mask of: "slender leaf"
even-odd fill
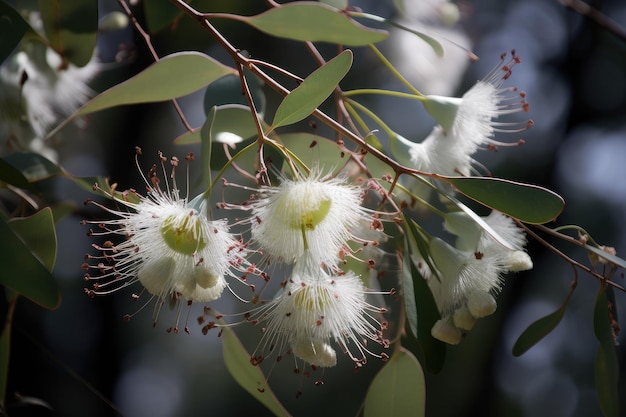
[[[185,145],[198,143],[209,136],[202,133],[211,131],[214,142],[232,144],[240,142],[258,135],[257,127],[251,114],[249,107],[238,104],[227,104],[227,105],[214,106],[213,110],[209,109],[208,115],[202,127],[192,132],[188,132],[176,138],[173,142],[178,145]]]
[[[45,308],[52,309],[57,308],[60,302],[60,291],[50,272],[33,253],[25,243],[11,228],[4,220],[0,220],[0,263],[4,269],[0,277],[0,283],[13,291],[26,297]],[[54,228],[41,231],[45,236],[54,232]]]
[[[16,168],[4,160],[5,159],[0,158],[0,181],[10,184],[19,188],[26,189],[33,189],[33,187],[23,174]]]
[[[514,356],[520,356],[555,329],[562,319],[564,315],[567,303],[563,303],[558,310],[532,323],[520,336],[515,343],[512,350]]]
[[[270,35],[300,41],[326,42],[350,46],[362,46],[383,41],[388,37],[388,32],[365,27],[334,8],[322,3],[302,1],[283,5],[257,15],[241,19],[250,25]]]
[[[438,177],[450,183],[466,196],[488,207],[502,212],[523,222],[534,224],[542,224],[553,220],[562,212],[565,203],[561,196],[545,188],[498,178],[484,177],[446,177]]]
[[[23,18],[18,11],[4,1],[0,1],[0,39],[2,40],[0,43],[0,65],[8,57],[19,44],[26,33],[28,31],[34,32],[28,23]]]
[[[25,244],[30,249],[32,254],[37,257],[42,264],[52,273],[56,259],[57,243],[54,220],[51,207],[46,207],[30,217],[16,218],[11,219],[8,224],[12,230]]]
[[[413,268],[416,268],[412,265],[410,245],[408,241],[409,237],[405,238],[405,244],[402,268],[402,290],[401,294],[403,298],[407,324],[413,336],[417,337],[418,321],[417,311],[413,281]]]
[[[592,246],[588,244],[584,244],[584,248],[596,254],[600,257],[607,260],[607,261],[612,263],[619,267],[626,269],[626,260],[623,259],[614,255],[612,255],[596,247]]]
[[[5,320],[0,337],[0,406],[5,405],[8,375],[10,360],[11,334],[11,330],[12,324],[11,320]],[[8,302],[15,303],[16,301],[16,296]]]
[[[417,315],[417,331],[416,336],[424,356],[423,363],[425,367],[430,373],[437,374],[440,372],[444,365],[446,353],[446,344],[432,336],[431,330],[434,325],[441,317],[433,295],[426,281],[415,265],[413,261],[409,261],[409,265],[413,291]],[[414,243],[420,253],[420,257],[423,257],[433,271],[433,267],[428,256],[428,244],[417,231],[413,220],[405,222],[410,233],[409,239],[414,239]],[[414,249],[412,242],[408,242],[412,252]]]
[[[249,104],[245,94],[242,94],[242,84],[239,76],[234,74],[229,74],[214,81],[206,87],[204,98],[204,109],[207,114],[213,106],[234,105],[241,105],[249,108]],[[247,69],[244,68],[243,73],[254,104],[255,109],[262,119],[266,103],[266,99],[263,90],[264,83]]]
[[[5,157],[4,161],[19,171],[31,183],[43,180],[58,175],[64,175],[63,171],[54,163],[37,153],[25,152],[15,152]]]
[[[267,384],[266,379],[258,366],[253,366],[250,362],[250,355],[230,328],[224,326],[222,333],[224,361],[229,372],[238,383],[258,401],[264,405],[277,416],[289,416],[288,412],[278,400]]]
[[[347,73],[351,66],[353,57],[351,50],[345,50],[312,73],[296,88],[287,95],[281,103],[276,111],[271,128],[273,129],[298,122],[308,116],[331,95],[333,91],[340,81]]]
[[[81,0],[39,0],[39,6],[45,32],[52,48],[66,60],[79,67],[86,65],[91,60],[95,48],[98,26],[98,2]]]
[[[408,416],[421,417],[425,415],[425,381],[423,372],[419,362],[412,354],[401,347],[392,356],[388,362],[379,372],[373,380],[366,395],[364,407],[364,417],[401,417]]]
[[[184,13],[177,7],[169,2],[155,1],[142,1],[145,15],[146,23],[150,33],[155,33],[165,28],[173,23],[178,18]]]
[[[192,51],[187,51],[169,55],[154,63],[138,74],[127,80],[103,92],[82,106],[74,116],[86,114],[121,105],[166,101],[189,94],[207,85],[213,81],[228,74],[234,73],[234,70],[224,65],[204,54]]]
[[[343,154],[335,141],[314,134],[306,133],[289,133],[280,135],[281,142],[292,152],[309,168],[319,166],[324,174],[332,172],[336,172],[344,166],[347,160],[347,156]]]
[[[413,34],[417,36],[427,43],[439,57],[444,55],[444,50],[442,44],[434,38],[421,31],[414,29],[408,27],[397,22],[393,20],[384,18],[379,16],[366,13],[358,12],[351,12],[351,16],[366,18],[378,22],[384,23],[390,26],[393,26]]]
[[[472,210],[466,205],[453,196],[449,195],[446,197],[459,208],[480,227],[488,234],[497,242],[504,247],[510,250],[515,250],[515,248],[495,231],[491,226],[476,213]]]
[[[348,7],[348,0],[320,0],[320,3],[323,3],[340,10]]]
[[[601,409],[605,417],[619,417],[619,394],[618,390],[619,366],[615,346],[615,341],[611,326],[611,321],[607,291],[605,286],[600,286],[596,299],[594,311],[594,331],[597,338],[600,343],[596,353],[595,364],[595,379],[596,391]]]

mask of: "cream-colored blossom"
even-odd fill
[[[171,190],[167,184],[165,191],[160,187],[155,165],[148,174],[146,197],[132,190],[128,192],[110,194],[116,201],[130,210],[114,210],[93,202],[117,218],[112,219],[83,221],[98,227],[90,231],[90,235],[106,237],[106,242],[94,246],[102,255],[87,255],[85,279],[93,283],[93,288],[85,289],[89,295],[101,295],[110,293],[139,281],[149,293],[163,300],[172,299],[193,302],[207,302],[217,299],[228,285],[224,276],[233,275],[232,268],[244,270],[246,250],[241,241],[230,233],[226,220],[210,220],[207,216],[207,202],[202,195],[191,201],[185,197],[181,197],[174,178]],[[179,160],[172,158],[172,163],[175,167]]]
[[[330,367],[336,364],[336,353],[333,344],[348,355],[359,366],[366,362],[366,352],[378,357],[387,355],[372,353],[365,342],[369,341],[386,347],[389,342],[382,336],[387,323],[379,321],[379,316],[386,310],[370,305],[366,299],[368,292],[359,277],[350,272],[340,276],[330,275],[310,259],[302,259],[296,263],[292,274],[277,297],[251,314],[249,320],[260,321],[264,328],[264,336],[253,354],[252,363],[260,363],[271,351],[276,351],[279,359],[289,350],[299,358],[310,364],[323,367]]]
[[[329,267],[336,266],[344,252],[349,251],[347,244],[351,240],[362,241],[355,233],[365,222],[369,224],[378,224],[361,204],[364,190],[357,186],[349,184],[342,178],[323,177],[317,173],[312,173],[307,178],[284,179],[279,186],[263,187],[259,192],[259,198],[251,204],[252,213],[251,222],[252,240],[256,242],[262,252],[270,257],[290,263],[301,257],[306,253],[315,263]]]

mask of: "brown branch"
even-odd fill
[[[290,91],[263,71],[249,59],[242,54],[206,19],[205,15],[199,12],[181,0],[169,0],[175,5],[204,28],[222,47],[232,58],[235,62],[251,71],[270,87],[283,96],[289,95]],[[382,152],[368,144],[365,140],[318,109],[311,114],[319,120],[331,128],[337,133],[344,136],[350,140],[366,149],[369,153],[389,166],[398,174],[414,174],[434,177],[435,175],[431,173],[409,168],[400,164]]]
[[[160,58],[156,52],[151,42],[150,36],[141,26],[130,9],[125,0],[117,0],[118,2],[130,19],[133,25],[142,37],[148,48],[155,62],[160,60]],[[183,113],[176,99],[171,100],[178,114],[181,121],[185,127],[189,132],[193,132],[196,130],[191,127]]]
[[[570,257],[549,243],[533,231],[526,225],[519,220],[515,220],[517,224],[525,230],[532,237],[552,252],[563,259],[574,267],[579,268],[602,282],[610,285],[622,291],[626,292],[626,289],[620,285],[608,279],[604,276]],[[559,238],[582,247],[583,246],[580,242],[565,235],[559,234]],[[553,234],[557,233],[542,225],[534,225],[547,233]]]
[[[607,15],[592,7],[588,4],[580,0],[559,0],[561,4],[575,11],[581,15],[587,17],[598,25],[614,35],[626,43],[626,30],[615,21],[608,17]]]

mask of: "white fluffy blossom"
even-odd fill
[[[433,336],[447,343],[455,344],[459,342],[461,332],[470,330],[477,319],[493,314],[497,307],[495,296],[501,289],[503,273],[532,269],[532,261],[523,248],[526,242],[525,234],[511,219],[495,211],[483,219],[511,248],[505,247],[488,234],[470,218],[462,213],[451,213],[446,216],[445,228],[457,236],[456,247],[438,238],[433,238],[429,245],[429,252],[436,271],[427,279],[442,318],[432,329]]]
[[[324,177],[312,172],[307,178],[285,179],[278,186],[264,187],[260,190],[258,199],[252,203],[251,229],[253,241],[257,243],[263,253],[271,257],[290,263],[307,253],[316,264],[331,267],[336,266],[343,254],[350,251],[346,243],[351,240],[362,240],[354,234],[364,220],[370,224],[378,224],[361,204],[363,191],[360,187],[348,184],[344,179]]]
[[[503,82],[511,76],[513,66],[520,62],[514,51],[510,60],[506,62],[503,54],[502,62],[483,79],[474,84],[461,98],[437,96],[425,96],[423,102],[426,109],[439,123],[427,138],[420,143],[413,142],[399,135],[390,138],[391,151],[398,161],[410,167],[423,171],[448,176],[467,176],[476,174],[474,155],[479,149],[495,149],[499,146],[517,145],[524,142],[504,143],[496,140],[494,135],[498,132],[518,133],[532,126],[532,121],[514,122],[502,122],[498,120],[501,116],[528,111],[529,106],[525,99],[525,93],[519,91],[514,87],[503,87]]]
[[[102,255],[86,255],[87,261],[83,266],[86,280],[94,282],[93,288],[85,291],[91,295],[107,294],[139,281],[149,293],[164,300],[169,298],[191,302],[207,302],[217,299],[227,285],[225,276],[233,274],[231,268],[244,269],[246,249],[243,244],[230,233],[226,220],[208,220],[206,199],[202,195],[191,201],[180,197],[174,176],[171,191],[168,184],[165,191],[160,187],[155,164],[148,174],[146,197],[132,190],[121,193],[112,192],[111,197],[131,210],[113,210],[93,202],[118,218],[107,220],[83,221],[89,224],[97,225],[97,229],[89,231],[92,236],[105,236],[109,239],[100,245],[93,245]],[[178,163],[177,158],[171,158],[174,169]]]
[[[312,365],[329,368],[337,363],[336,350],[331,346],[333,342],[359,366],[366,362],[366,352],[379,357],[388,357],[384,354],[380,355],[371,352],[365,344],[368,340],[387,347],[389,343],[382,335],[387,323],[381,321],[376,317],[385,311],[368,303],[366,299],[368,293],[360,278],[349,272],[341,276],[330,275],[323,269],[309,260],[303,260],[296,263],[291,278],[285,282],[279,296],[261,307],[250,316],[249,320],[262,322],[265,333],[252,358],[252,363],[259,363],[271,352],[276,351],[279,361],[285,352],[289,351],[299,358]]]
[[[58,158],[56,152],[49,144],[47,137],[53,127],[76,110],[82,104],[95,94],[88,84],[102,68],[95,55],[85,66],[78,67],[70,63],[64,64],[61,57],[53,50],[39,41],[24,41],[19,50],[7,59],[0,67],[0,134],[12,139],[11,147],[23,148],[39,153],[54,161]],[[37,30],[42,30],[41,21],[37,13],[31,13],[31,23]]]

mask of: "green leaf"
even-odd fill
[[[19,188],[26,189],[33,189],[33,187],[23,174],[16,168],[4,160],[5,159],[0,158],[0,181],[10,184]]]
[[[234,104],[242,105],[249,108],[249,104],[245,94],[242,94],[242,85],[239,75],[229,74],[214,81],[207,86],[204,95],[204,111],[208,114],[212,107]],[[244,74],[247,85],[253,100],[256,111],[262,117],[265,108],[266,100],[263,90],[263,82],[246,68],[244,68]]]
[[[43,227],[42,230],[30,231],[22,240],[7,222],[0,220],[0,263],[4,269],[0,277],[0,284],[26,297],[45,308],[52,309],[57,308],[60,302],[60,291],[48,268],[42,264],[38,257],[40,252],[43,261],[49,264],[50,252],[56,252],[56,239],[53,221],[45,213],[40,217],[30,220],[33,227]],[[52,248],[43,248],[31,240],[36,233],[40,232],[42,240],[55,247]],[[33,250],[28,245],[34,245]]]
[[[439,56],[443,56],[444,52],[443,47],[439,41],[428,35],[420,31],[410,28],[399,23],[393,20],[384,18],[379,16],[366,13],[358,12],[351,12],[350,14],[353,16],[365,18],[378,22],[384,23],[388,25],[393,26],[413,34],[417,36],[430,45],[434,52]]]
[[[238,383],[258,401],[268,408],[276,416],[289,416],[288,412],[278,400],[267,384],[266,379],[262,372],[258,366],[253,366],[250,362],[250,355],[231,329],[223,326],[222,331],[224,361],[229,372]]]
[[[11,6],[3,1],[0,1],[0,39],[3,39],[0,43],[0,65],[8,57],[19,44],[27,31],[32,31],[29,25],[19,13]]]
[[[307,168],[312,168],[318,166],[322,169],[322,173],[326,174],[340,170],[347,162],[348,156],[344,155],[335,141],[314,134],[306,133],[288,133],[280,135],[280,140],[290,151],[296,155],[301,162],[305,164]]]
[[[16,169],[31,183],[43,180],[58,175],[64,175],[63,171],[54,163],[37,153],[25,152],[15,152],[5,157],[3,160]]]
[[[186,51],[169,55],[154,63],[135,76],[103,92],[88,102],[72,116],[83,115],[116,106],[141,103],[162,102],[189,94],[207,85],[213,81],[228,74],[234,73],[234,70],[224,65],[204,54],[192,51]]]
[[[468,197],[488,207],[502,212],[525,223],[540,224],[554,220],[563,210],[565,203],[561,196],[545,188],[498,178],[482,177],[451,177],[437,176],[451,184],[459,191]]]
[[[11,322],[7,319],[0,335],[0,406],[5,404],[10,358],[11,332]]]
[[[607,260],[607,261],[612,263],[619,267],[626,269],[626,260],[616,256],[608,253],[597,247],[586,244],[585,243],[584,248],[596,254],[600,257]]]
[[[238,143],[242,141],[259,135],[249,107],[237,104],[229,104],[214,107],[213,110],[210,109],[204,124],[201,128],[193,132],[188,132],[176,138],[173,142],[178,145],[186,145],[200,143],[204,138],[208,139],[208,132],[211,131],[213,142],[222,143]]]
[[[148,0],[143,2],[143,5],[146,23],[150,33],[155,33],[165,28],[174,22],[178,17],[182,16],[183,12],[180,9],[169,2],[153,1]],[[185,2],[189,4],[189,1]]]
[[[46,207],[30,217],[16,218],[11,219],[8,224],[12,230],[26,245],[31,251],[50,272],[53,270],[56,258],[57,242],[53,215],[50,207]]]
[[[596,336],[600,343],[596,353],[595,364],[595,379],[596,391],[601,409],[605,417],[617,417],[620,415],[619,410],[619,394],[618,390],[619,370],[619,366],[615,346],[615,341],[611,326],[611,318],[609,314],[609,302],[607,296],[606,287],[601,285],[597,295],[594,310],[594,331]]]
[[[345,50],[312,73],[296,88],[287,95],[283,100],[276,111],[272,124],[271,129],[295,123],[307,117],[330,96],[341,79],[346,75],[350,68],[352,63],[352,52],[349,50]]]
[[[567,303],[563,303],[558,310],[532,323],[519,337],[515,343],[512,350],[514,356],[520,356],[555,329],[562,319],[564,315]]]
[[[39,6],[45,32],[52,48],[66,60],[79,67],[86,65],[91,59],[95,48],[98,26],[98,2],[81,0],[39,0]]]
[[[472,210],[466,205],[453,196],[447,195],[446,197],[459,208],[471,219],[497,242],[504,247],[510,250],[515,250],[515,248],[501,236],[485,221],[476,213]]]
[[[364,405],[364,417],[401,417],[408,416],[421,417],[425,415],[425,381],[423,372],[419,362],[412,354],[401,347],[394,353],[390,359],[374,378],[367,392]]]
[[[349,4],[347,0],[320,0],[320,3],[323,3],[340,10],[343,9],[347,8]]]
[[[426,281],[416,267],[413,261],[409,259],[409,270],[412,283],[409,287],[413,289],[413,294],[417,315],[417,331],[416,336],[424,355],[423,362],[425,367],[430,373],[437,374],[441,371],[445,362],[447,347],[445,343],[433,337],[430,331],[434,325],[441,317],[433,295]],[[409,233],[408,239],[413,239],[408,244],[412,251],[416,245],[422,259],[423,257],[432,271],[435,267],[432,265],[428,256],[428,244],[417,230],[414,220],[404,221],[407,224]],[[435,276],[431,279],[438,279]]]
[[[350,46],[362,46],[383,41],[388,37],[388,32],[365,27],[334,8],[327,5],[315,2],[307,2],[303,1],[283,5],[272,9],[268,11],[251,17],[237,18],[258,29],[270,35],[299,41],[326,42]]]

